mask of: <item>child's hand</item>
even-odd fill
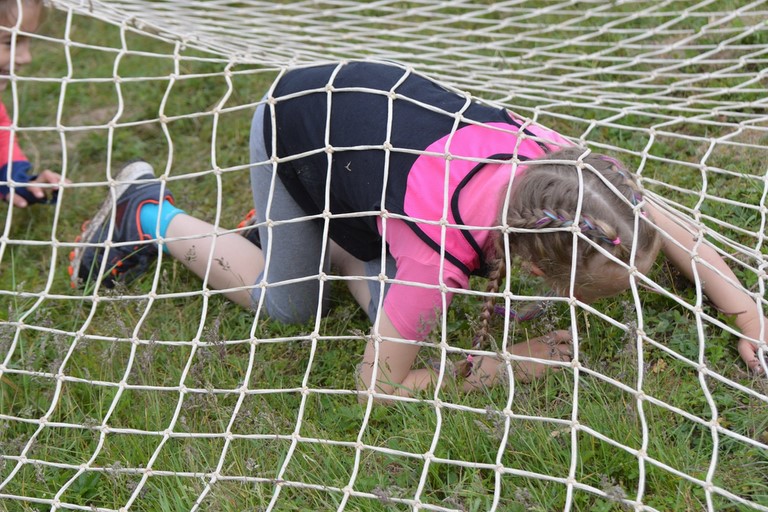
[[[33,203],[51,201],[59,189],[57,185],[62,182],[69,183],[69,180],[63,180],[61,174],[48,170],[44,170],[32,180],[24,187],[17,188],[13,200],[13,205],[20,208],[24,208]],[[40,187],[34,185],[43,183],[56,185],[52,187]]]
[[[764,351],[764,360],[762,364],[759,359],[758,348],[754,343],[745,338],[741,338],[738,343],[738,350],[741,357],[752,372],[757,375],[765,375],[765,371],[763,364],[768,365],[768,359],[765,358],[768,351]]]
[[[740,339],[738,343],[738,351],[742,359],[746,364],[750,371],[757,375],[765,375],[765,370],[764,366],[768,364],[768,350],[763,351],[763,359],[762,363],[759,358],[758,347],[749,338],[766,341],[768,340],[768,318],[763,318],[763,329],[766,333],[761,336],[760,315],[750,315],[748,319],[737,323],[745,337]]]

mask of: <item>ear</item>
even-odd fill
[[[545,275],[544,271],[539,267],[536,264],[528,262],[528,268],[531,273],[539,277],[544,277]]]

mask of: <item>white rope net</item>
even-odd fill
[[[4,208],[0,242],[0,506],[10,510],[768,510],[768,397],[765,379],[748,373],[735,350],[739,334],[727,315],[705,302],[700,281],[685,289],[664,265],[618,298],[586,305],[567,297],[548,298],[514,270],[498,302],[513,306],[529,296],[551,299],[543,317],[526,326],[499,319],[494,331],[499,347],[559,328],[574,332],[575,358],[554,375],[527,385],[511,380],[485,392],[465,394],[450,384],[388,407],[358,402],[354,374],[368,334],[365,321],[349,299],[340,298],[330,317],[293,330],[231,305],[165,255],[144,279],[125,287],[72,290],[64,270],[79,224],[114,186],[111,179],[130,155],[150,161],[184,209],[209,221],[223,234],[250,208],[247,123],[277,74],[297,66],[348,59],[397,61],[481,100],[502,106],[600,152],[615,155],[636,171],[651,196],[683,213],[732,268],[760,309],[765,306],[768,133],[766,58],[768,51],[768,2],[739,0],[419,1],[96,1],[54,0],[45,27],[33,37],[36,51],[56,55],[40,67],[13,73],[4,100],[14,119],[14,132],[35,166],[57,170],[71,180],[54,207]],[[467,353],[482,299],[483,283],[458,296],[423,349],[425,359],[438,360],[438,380],[447,382],[445,361]],[[32,102],[46,102],[41,119],[29,114]],[[323,276],[325,286],[344,284],[337,277]]]

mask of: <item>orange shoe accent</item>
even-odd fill
[[[251,209],[247,214],[245,217],[237,226],[238,229],[245,228],[248,223],[255,215],[255,209]]]

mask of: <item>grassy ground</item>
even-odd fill
[[[319,328],[320,341],[309,338],[313,325],[288,327],[261,321],[216,295],[201,296],[199,282],[178,263],[166,260],[157,271],[157,300],[148,298],[155,274],[98,296],[68,287],[66,245],[103,198],[106,161],[113,167],[141,156],[163,171],[172,154],[171,177],[189,176],[170,183],[180,206],[210,221],[218,207],[222,226],[234,226],[250,204],[246,150],[251,107],[271,81],[271,73],[238,73],[217,127],[210,112],[230,90],[219,72],[222,63],[186,60],[162,110],[168,122],[157,119],[174,61],[161,57],[130,55],[119,61],[120,96],[112,80],[115,53],[74,47],[70,85],[44,81],[21,83],[20,116],[24,127],[56,126],[58,101],[62,103],[61,126],[91,126],[85,130],[27,130],[20,141],[37,167],[61,170],[65,154],[69,177],[80,185],[63,193],[58,217],[53,206],[13,211],[0,268],[0,347],[5,370],[0,381],[0,510],[49,510],[53,499],[82,508],[175,511],[199,507],[214,511],[261,510],[272,502],[277,510],[325,510],[338,508],[345,498],[349,510],[409,510],[414,499],[435,508],[464,510],[551,511],[572,503],[572,510],[593,511],[624,510],[618,499],[637,500],[659,510],[745,510],[768,506],[768,420],[765,381],[745,374],[730,334],[705,324],[707,366],[744,388],[706,377],[658,346],[642,344],[642,355],[629,333],[638,320],[630,294],[599,302],[595,307],[626,327],[622,330],[596,315],[554,304],[535,322],[511,327],[516,340],[577,324],[583,370],[576,385],[573,371],[563,371],[531,384],[515,386],[513,398],[505,385],[467,396],[448,385],[437,407],[426,392],[422,400],[369,410],[357,404],[352,373],[363,350],[368,321],[338,281],[334,283],[334,308]],[[641,298],[647,336],[685,358],[699,360],[696,317],[673,301],[648,292]],[[458,297],[449,315],[449,344],[468,348],[479,304],[470,297]],[[69,74],[63,47],[38,41],[28,75],[55,77]],[[73,39],[112,48],[121,47],[117,29],[78,17],[73,26]],[[608,129],[593,133],[596,142],[636,150],[646,143],[628,130]],[[652,152],[660,158],[701,157],[701,148],[680,147],[682,139],[660,137]],[[760,193],[722,181],[709,191],[756,204]],[[653,277],[692,302],[695,294],[661,264]],[[129,36],[129,48],[168,56],[174,48],[154,39]],[[711,200],[705,207],[713,216],[730,219],[750,212]],[[696,187],[696,175],[664,175],[661,165],[648,164],[651,176]],[[747,174],[760,167],[760,159],[745,149],[737,170]],[[63,16],[51,12],[43,32],[62,38]],[[709,481],[747,504],[716,494],[708,495],[699,481]],[[514,276],[517,290],[534,286],[522,276]],[[640,375],[646,400],[638,401],[634,392]],[[220,182],[208,170],[215,166],[227,169]],[[427,348],[423,359],[439,356],[439,347]],[[719,432],[707,424],[716,409]],[[735,155],[715,154],[724,167]],[[567,122],[553,120],[554,127],[568,133]],[[727,317],[706,306],[706,312],[727,322]],[[197,112],[209,113],[179,120],[175,116]],[[768,141],[750,139],[749,144],[768,147]],[[9,208],[1,205],[0,219],[8,219]],[[103,82],[76,80],[102,76]],[[119,114],[115,130],[108,122]],[[568,426],[577,417],[579,429]]]

